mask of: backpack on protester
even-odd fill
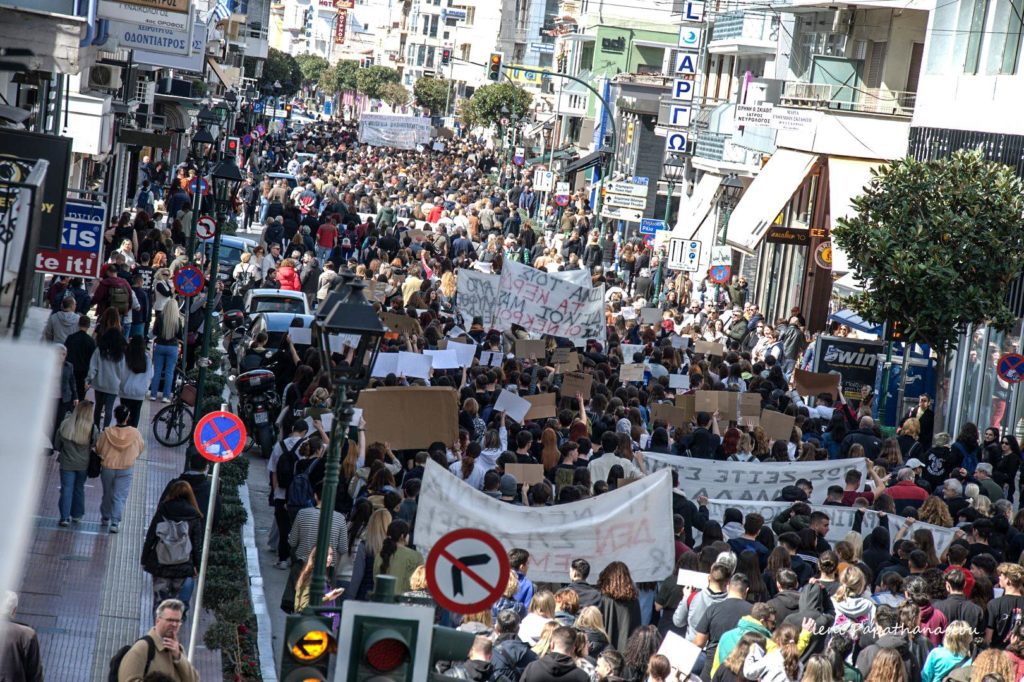
[[[309,475],[315,465],[315,461],[310,461],[303,470],[299,471],[299,466],[305,460],[299,460],[296,464],[294,476],[287,488],[286,505],[288,509],[297,511],[315,506],[314,489]]]
[[[151,191],[147,190],[140,190],[136,200],[136,208],[144,210],[148,210],[153,204],[153,195]]]
[[[108,288],[106,299],[109,306],[114,308],[124,316],[131,310],[131,293],[123,287],[119,286],[112,286]]]
[[[190,562],[193,548],[189,533],[189,525],[187,521],[173,521],[165,519],[157,524],[155,530],[157,541],[155,548],[155,552],[158,564],[162,566],[174,566]]]
[[[107,678],[108,682],[118,682],[119,678],[119,669],[124,658],[137,641],[145,640],[147,644],[147,657],[143,675],[147,674],[156,654],[156,648],[154,640],[148,635],[144,635],[130,645],[126,645],[119,649],[110,660],[110,664]]]

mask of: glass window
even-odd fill
[[[962,7],[961,19],[966,11],[970,18],[968,22],[959,24],[967,29],[966,50],[964,65],[964,73],[975,75],[978,71],[982,42],[985,37],[985,28],[987,15],[989,7],[989,0],[967,0]]]
[[[1024,0],[996,0],[992,10],[992,18],[990,24],[992,31],[987,37],[988,47],[985,74],[1016,74],[1021,49],[1022,27],[1024,20]]]
[[[932,25],[928,34],[928,56],[926,66],[926,72],[930,74],[940,74],[949,72],[953,61],[954,47],[959,35],[956,30],[959,8],[957,2],[941,2],[936,5],[931,17]]]

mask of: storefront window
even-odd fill
[[[978,405],[978,422],[979,428],[996,427],[1002,429],[1007,416],[1006,411],[1010,396],[1010,385],[998,377],[997,370],[999,358],[1010,349],[1004,349],[1004,343],[1008,337],[1004,333],[990,330],[988,335],[986,352],[984,359],[984,372],[982,378],[981,396]]]
[[[979,326],[972,329],[965,348],[966,353],[962,389],[958,397],[958,415],[956,421],[956,431],[966,422],[977,422],[977,405],[981,399],[981,385],[983,377],[984,361],[986,353],[986,338],[988,331],[987,326]]]

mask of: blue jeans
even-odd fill
[[[640,605],[641,615],[641,625],[650,625],[656,594],[655,590],[640,590],[638,594],[638,600]]]
[[[108,427],[112,421],[114,405],[118,397],[116,393],[105,393],[95,389],[95,401],[94,424],[102,430]]]
[[[86,470],[78,471],[68,471],[62,468],[60,472],[60,478],[61,484],[59,502],[59,512],[61,520],[83,517],[85,512],[84,505],[84,485],[87,479],[87,474]]]
[[[258,221],[260,226],[264,225],[269,209],[270,203],[267,198],[261,198],[260,202],[259,211],[259,216]]]
[[[184,581],[180,590],[177,598],[181,601],[188,607],[190,601],[195,587],[195,577],[187,577]]]
[[[102,519],[108,519],[114,524],[120,523],[132,482],[133,472],[132,468],[121,470],[102,468],[100,477],[103,489],[100,511]]]
[[[151,382],[150,391],[151,398],[155,399],[157,394],[162,392],[164,396],[169,396],[173,393],[175,368],[178,355],[178,345],[167,345],[155,344],[153,355],[154,374]],[[164,389],[161,392],[161,381]]]

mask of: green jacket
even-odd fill
[[[722,635],[717,648],[712,672],[712,676],[720,664],[726,660],[744,634],[748,632],[756,632],[764,635],[766,639],[771,640],[772,632],[759,621],[748,615],[741,618],[738,623],[737,627],[727,631]]]

